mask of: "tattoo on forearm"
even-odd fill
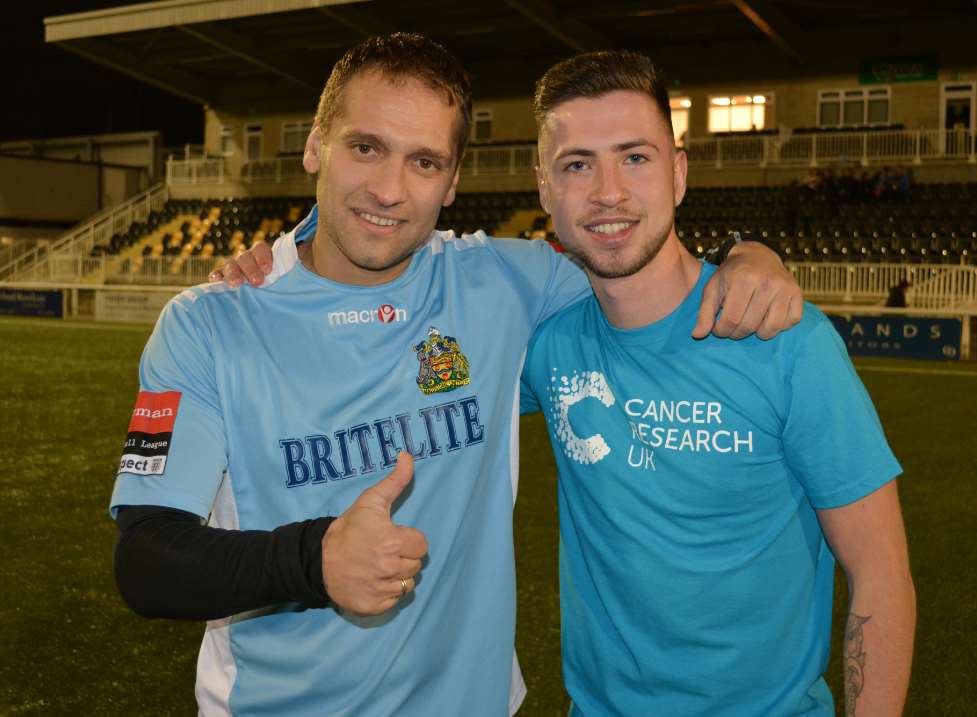
[[[865,680],[864,671],[866,660],[866,654],[863,647],[863,626],[872,616],[860,616],[851,612],[848,617],[846,627],[844,644],[845,666],[845,717],[855,717],[856,702],[863,689]]]

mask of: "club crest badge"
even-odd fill
[[[439,330],[433,326],[428,329],[427,339],[413,346],[420,365],[416,381],[421,391],[427,395],[451,390],[470,383],[469,363],[455,338],[450,336],[442,336]]]

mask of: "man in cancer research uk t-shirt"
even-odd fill
[[[744,339],[732,347],[712,337],[697,342],[688,335],[710,267],[705,266],[692,292],[672,314],[645,327],[622,331],[610,324],[592,297],[546,321],[534,337],[527,360],[524,410],[532,408],[535,395],[548,423],[559,470],[561,621],[566,684],[581,715],[834,715],[832,698],[821,676],[828,662],[834,562],[814,511],[848,504],[876,490],[900,472],[871,404],[830,321],[809,305],[800,326],[772,340]]]
[[[523,380],[522,409],[544,411],[559,471],[560,571],[564,679],[576,717],[675,715],[686,717],[792,717],[835,714],[831,695],[822,677],[828,658],[835,555],[849,579],[851,601],[845,638],[846,714],[900,715],[911,665],[915,602],[894,478],[900,473],[873,408],[830,321],[809,305],[799,326],[768,341],[749,336],[731,347],[710,337],[695,341],[689,333],[712,267],[699,265],[677,240],[673,211],[685,192],[686,156],[674,149],[667,94],[649,58],[629,52],[598,52],[569,59],[550,69],[537,86],[535,107],[540,130],[539,191],[564,246],[585,266],[595,294],[543,323],[530,343]]]

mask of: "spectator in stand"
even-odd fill
[[[838,181],[838,198],[841,203],[851,203],[859,200],[859,190],[858,181],[855,176],[854,169],[850,167],[846,167],[843,171],[841,176]]]
[[[907,280],[903,279],[896,285],[890,288],[889,294],[885,306],[889,307],[904,308],[908,306],[907,297],[908,290],[912,284]]]
[[[785,222],[790,231],[796,231],[796,225],[798,217],[801,189],[800,183],[796,180],[792,180],[788,187],[786,211],[785,212]]]
[[[860,175],[858,191],[858,201],[865,202],[870,201],[874,196],[874,189],[877,182],[877,175],[872,175],[867,170],[863,170]]]
[[[811,167],[805,177],[801,182],[801,187],[807,190],[811,193],[815,193],[820,187],[822,178],[819,170]]]
[[[826,168],[821,174],[821,179],[819,193],[823,201],[831,213],[836,213],[838,209],[839,198],[838,193],[838,184],[831,168]]]
[[[909,201],[911,192],[911,179],[904,165],[899,165],[895,168],[895,172],[891,179],[890,188],[894,201],[905,202]]]
[[[875,185],[873,194],[875,199],[886,200],[888,192],[888,188],[892,172],[891,168],[887,165],[883,167],[882,172],[877,172],[875,176]]]

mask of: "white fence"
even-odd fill
[[[522,175],[533,172],[538,162],[537,148],[535,144],[482,147],[474,146],[468,147],[461,166],[461,176],[510,175]]]
[[[46,280],[60,271],[51,265],[63,259],[69,261],[88,254],[94,246],[107,244],[113,234],[126,231],[133,222],[146,220],[151,212],[161,210],[169,197],[168,188],[161,182],[142,194],[96,215],[72,229],[51,243],[40,243],[31,250],[18,256],[0,268],[0,280]]]
[[[934,309],[977,308],[977,267],[960,265],[808,263],[787,263],[788,268],[797,280],[806,297],[819,302],[869,303],[880,304],[887,298],[890,288],[905,280],[910,281],[909,303],[913,308]],[[206,282],[211,271],[221,266],[228,257],[175,256],[122,258],[111,254],[94,257],[82,255],[56,254],[30,275],[22,277],[22,281],[91,284],[119,284],[185,286]]]
[[[858,264],[834,263],[788,263],[788,268],[797,280],[806,297],[821,301],[862,302],[881,302],[887,298],[890,288],[905,280],[910,282],[909,304],[914,308],[935,309],[950,309],[970,306],[977,307],[977,267],[952,265]]]
[[[234,183],[280,183],[284,181],[307,180],[310,184],[314,184],[314,176],[305,172],[300,156],[256,160],[246,163],[238,173],[231,172],[224,158],[204,158],[168,159],[166,176],[168,185],[186,186]]]
[[[690,139],[684,147],[691,165],[720,167],[728,165],[744,166],[797,165],[814,166],[837,163],[857,163],[863,165],[875,163],[895,163],[918,164],[933,160],[977,162],[977,147],[973,130],[915,130],[764,135],[751,135],[716,138]]]
[[[99,266],[90,266],[94,273],[100,272],[106,283],[124,284],[193,285],[207,282],[209,274],[215,269],[224,264],[228,257],[224,256],[214,257],[187,257],[171,256],[154,258],[149,257],[118,261],[116,257],[101,257],[106,260]]]
[[[11,270],[20,264],[18,260],[27,255],[31,254],[36,257],[40,252],[46,252],[51,243],[50,239],[17,239],[11,245],[5,246],[0,246],[0,271]]]
[[[894,163],[917,164],[938,160],[977,163],[977,139],[973,130],[900,130],[895,131],[845,132],[823,132],[803,134],[750,135],[688,140],[684,148],[692,165],[699,166],[815,166],[837,163]],[[239,173],[231,172],[222,158],[170,159],[167,163],[167,183],[174,185],[221,184],[232,182],[271,183],[299,180],[306,176],[299,157],[285,157],[248,162]],[[461,165],[462,176],[508,175],[519,176],[531,174],[538,163],[536,144],[469,146]]]
[[[224,158],[175,159],[169,158],[166,164],[166,182],[169,185],[222,184],[233,179],[226,170]]]
[[[221,158],[171,159],[167,161],[167,184],[179,186],[208,185],[220,185],[232,183],[259,184],[270,184],[305,180],[314,185],[314,176],[305,172],[300,156],[257,160],[246,163],[236,175],[229,169],[225,160]],[[538,162],[536,144],[521,144],[484,147],[473,146],[468,148],[462,162],[461,171],[463,176],[507,175],[513,176],[531,174]]]
[[[242,168],[239,180],[246,183],[266,183],[270,182],[277,183],[284,181],[307,180],[310,184],[314,184],[314,176],[307,173],[303,166],[301,157],[286,157],[250,162]]]
[[[52,254],[48,260],[37,265],[31,270],[23,272],[18,281],[25,282],[39,282],[93,284],[133,284],[187,286],[206,282],[210,272],[224,263],[228,257],[188,257],[176,256],[123,258],[116,255],[104,255],[92,257],[78,254]]]

